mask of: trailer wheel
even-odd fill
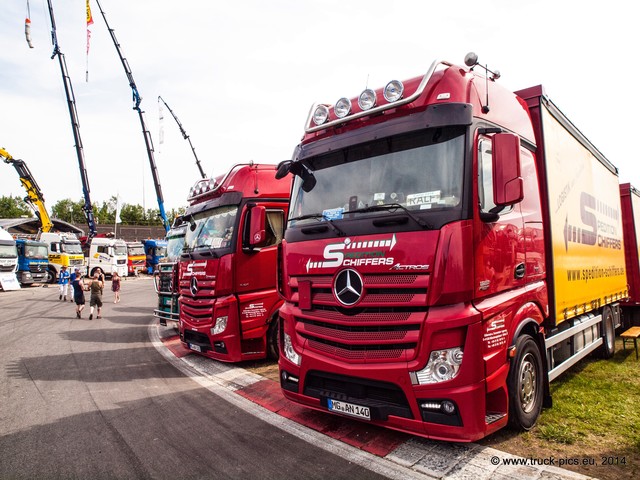
[[[278,314],[272,320],[268,328],[266,339],[267,343],[267,357],[272,360],[278,360],[279,356],[279,325],[280,323]]]
[[[508,378],[509,404],[509,423],[513,429],[529,431],[536,423],[542,407],[543,393],[543,375],[542,358],[537,343],[530,335],[521,335],[516,341],[516,355],[511,366]]]
[[[599,350],[599,354],[601,358],[608,359],[614,355],[615,351],[615,334],[613,313],[610,307],[604,307],[602,313],[603,320],[602,321],[602,333],[603,343]]]

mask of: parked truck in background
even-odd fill
[[[383,89],[366,89],[358,99],[341,98],[335,105],[314,105],[293,160],[280,164],[277,177],[295,174],[287,227],[281,249],[279,287],[285,300],[281,308],[280,381],[285,398],[307,406],[434,439],[453,441],[475,441],[507,425],[526,430],[535,424],[543,405],[550,405],[549,382],[595,349],[608,358],[614,352],[615,328],[620,322],[620,302],[628,296],[617,170],[549,99],[540,85],[513,93],[496,83],[498,75],[478,65],[475,55],[465,58],[466,67],[435,61],[424,76],[403,82],[392,81]]]
[[[184,225],[181,217],[178,217],[167,234],[166,239],[167,243],[166,256],[158,265],[154,273],[154,284],[156,292],[158,296],[158,306],[154,311],[154,317],[158,318],[160,325],[166,326],[168,322],[172,322],[177,328],[179,319],[179,292],[178,271],[177,264],[180,259],[184,245],[187,225]]]
[[[208,357],[225,362],[233,362],[277,356],[278,309],[282,303],[276,290],[276,264],[277,248],[281,241],[288,208],[290,182],[275,181],[276,166],[250,163],[235,165],[226,174],[213,179],[203,179],[193,187],[188,199],[190,204],[182,218],[187,224],[185,242],[179,266],[179,329],[180,339],[186,347]]]
[[[127,266],[128,276],[138,276],[138,274],[146,271],[146,256],[142,242],[135,241],[135,242],[126,242],[127,254]]]
[[[35,283],[46,283],[48,279],[49,266],[48,253],[48,246],[46,243],[29,239],[19,238],[15,240],[18,254],[18,268],[17,275],[19,283],[24,286],[29,286]]]
[[[147,239],[143,241],[146,258],[146,269],[148,274],[152,275],[157,268],[159,263],[165,259],[167,254],[167,241],[164,239]]]
[[[12,236],[4,228],[0,227],[0,286],[4,289],[9,289],[20,288],[16,275],[16,272],[18,268],[18,256],[16,247],[16,243]]]
[[[628,182],[620,186],[622,220],[623,224],[624,243],[627,277],[629,288],[629,293],[628,298],[621,303],[623,307],[623,317],[625,327],[635,326],[640,325],[640,192]]]
[[[126,242],[121,239],[93,237],[90,241],[87,260],[87,271],[92,277],[99,267],[105,275],[110,276],[117,272],[120,277],[126,277],[128,273],[127,263],[128,259],[127,246]]]
[[[61,267],[64,266],[71,270],[76,267],[84,268],[85,263],[85,259],[80,241],[75,234],[68,232],[44,232],[39,235],[38,240],[47,244],[49,251],[49,262],[47,283],[56,283]]]

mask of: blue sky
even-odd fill
[[[159,95],[169,104],[190,136],[206,174],[223,174],[232,164],[250,161],[276,163],[290,157],[301,136],[309,108],[316,100],[332,103],[341,96],[355,96],[367,85],[378,88],[392,79],[404,79],[423,74],[435,58],[461,63],[467,51],[477,52],[481,62],[503,74],[499,82],[513,91],[542,83],[551,99],[620,171],[620,180],[640,187],[640,173],[636,150],[636,83],[640,69],[635,61],[636,27],[631,3],[614,0],[609,2],[532,0],[523,3],[504,0],[441,2],[420,1],[246,0],[223,2],[200,0],[101,0],[101,5],[127,59],[141,96],[145,118],[155,146],[155,158],[167,210],[186,205],[187,192],[199,175],[191,150],[166,108],[163,121],[164,143],[160,144]],[[75,94],[92,201],[99,204],[117,193],[123,202],[158,207],[138,116],[133,108],[129,84],[95,0],[90,0],[94,18],[88,62],[89,82],[85,81],[86,61],[85,0],[52,0],[60,49],[64,53]],[[51,57],[50,23],[46,0],[30,1],[33,49],[29,48],[23,35],[27,0],[3,0],[0,9],[0,145],[15,157],[25,159],[43,191],[49,208],[62,198],[82,199],[82,187],[59,65]],[[14,170],[6,165],[0,178],[0,194],[25,196]]]

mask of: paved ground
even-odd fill
[[[186,374],[207,382],[213,382],[218,392],[221,387],[228,391],[227,400],[237,402],[239,407],[272,423],[280,428],[330,451],[339,451],[358,459],[358,452],[367,452],[362,458],[366,464],[376,458],[407,469],[400,473],[400,478],[456,479],[584,479],[591,478],[551,465],[544,465],[545,459],[527,459],[475,444],[448,443],[428,440],[305,408],[291,403],[282,396],[278,382],[272,378],[266,378],[240,367],[213,361],[196,354],[182,346],[174,328],[158,326],[155,322],[149,325],[149,333],[155,347],[171,362]],[[243,399],[251,401],[254,405],[249,405]]]
[[[0,292],[0,325],[4,334],[0,339],[0,478],[161,478],[228,478],[409,479],[480,479],[535,478],[580,479],[586,477],[551,466],[546,466],[474,444],[456,444],[430,441],[297,406],[285,400],[275,380],[236,366],[219,363],[184,350],[172,328],[159,326],[150,316],[156,301],[150,278],[123,281],[122,302],[116,305],[106,301],[102,320],[75,319],[73,303],[59,302],[56,287],[27,289],[14,292]]]

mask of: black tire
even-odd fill
[[[279,360],[279,325],[280,323],[278,314],[272,320],[269,325],[266,337],[267,358],[273,360]]]
[[[603,342],[602,346],[598,349],[598,353],[601,358],[608,359],[612,357],[615,353],[615,333],[613,313],[610,307],[604,307],[602,313],[603,320],[602,321],[602,334]]]
[[[45,281],[48,284],[54,284],[57,278],[56,271],[51,268],[47,270]]]
[[[538,345],[530,335],[521,335],[516,341],[516,355],[512,362],[507,381],[509,396],[509,424],[514,429],[527,431],[534,427],[542,409],[544,390],[543,367],[542,359]]]

